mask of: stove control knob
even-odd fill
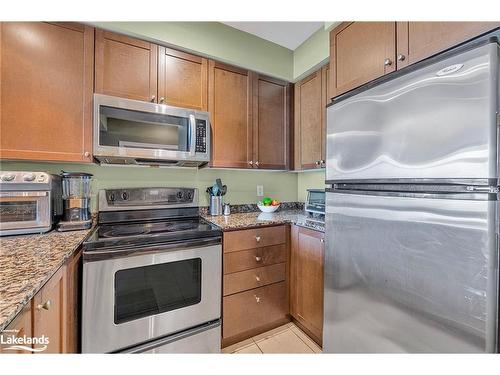
[[[183,195],[182,191],[179,191],[177,194],[177,198],[180,199],[182,199]]]
[[[123,200],[128,200],[129,196],[129,195],[128,193],[124,191],[121,196]]]
[[[31,173],[24,175],[23,178],[24,181],[29,182],[34,181],[36,177],[35,174]]]
[[[189,191],[187,194],[188,201],[189,200],[193,199],[192,198],[192,193]]]
[[[115,195],[114,193],[110,193],[109,197],[109,201],[114,202],[115,200]]]
[[[1,180],[7,182],[11,181],[15,179],[15,175],[13,174],[6,174],[1,176]]]

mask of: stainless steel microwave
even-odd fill
[[[93,152],[94,156],[102,164],[141,165],[196,167],[202,166],[208,163],[210,159],[210,131],[209,116],[207,112],[133,100],[98,94],[94,94],[94,115]]]

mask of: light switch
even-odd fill
[[[257,196],[259,197],[263,197],[264,193],[263,185],[257,185]]]

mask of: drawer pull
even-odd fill
[[[255,276],[256,281],[259,282],[261,281],[259,280],[261,280],[259,276]]]
[[[260,303],[260,297],[259,297],[255,295],[254,296],[255,298],[257,303]]]
[[[262,259],[261,257],[257,256],[255,256],[255,258],[256,262],[260,262]]]
[[[260,236],[256,236],[256,238],[255,236],[256,242],[260,242],[261,238]]]
[[[37,305],[37,310],[42,310],[40,309],[49,310],[51,305],[51,301],[49,300],[48,300],[43,304],[41,304]]]

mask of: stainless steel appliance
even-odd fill
[[[104,164],[175,166],[184,167],[195,167],[207,164],[210,159],[210,133],[209,114],[205,112],[121,98],[98,94],[94,94],[94,142],[93,153],[94,157]]]
[[[62,212],[61,189],[60,177],[43,172],[0,171],[0,236],[17,234],[42,233],[49,231],[60,216]]]
[[[59,223],[57,229],[61,231],[81,230],[90,228],[92,224],[92,219],[90,210],[91,188],[91,184],[92,174],[79,172],[61,172],[62,180],[63,217]]]
[[[326,179],[332,187],[327,189],[324,324],[323,351],[330,353],[355,352],[498,352],[499,210],[499,47],[497,38],[476,41],[423,62],[334,100],[327,110],[328,128]]]
[[[197,189],[185,188],[132,188],[104,190],[99,192],[99,207],[98,226],[83,245],[82,348],[83,353],[132,352],[171,353],[216,353],[220,351],[221,283],[222,252],[221,247],[221,230],[199,216]]]
[[[307,189],[307,197],[306,202],[304,206],[305,211],[312,216],[322,218],[324,221],[326,199],[325,190],[323,189]]]

